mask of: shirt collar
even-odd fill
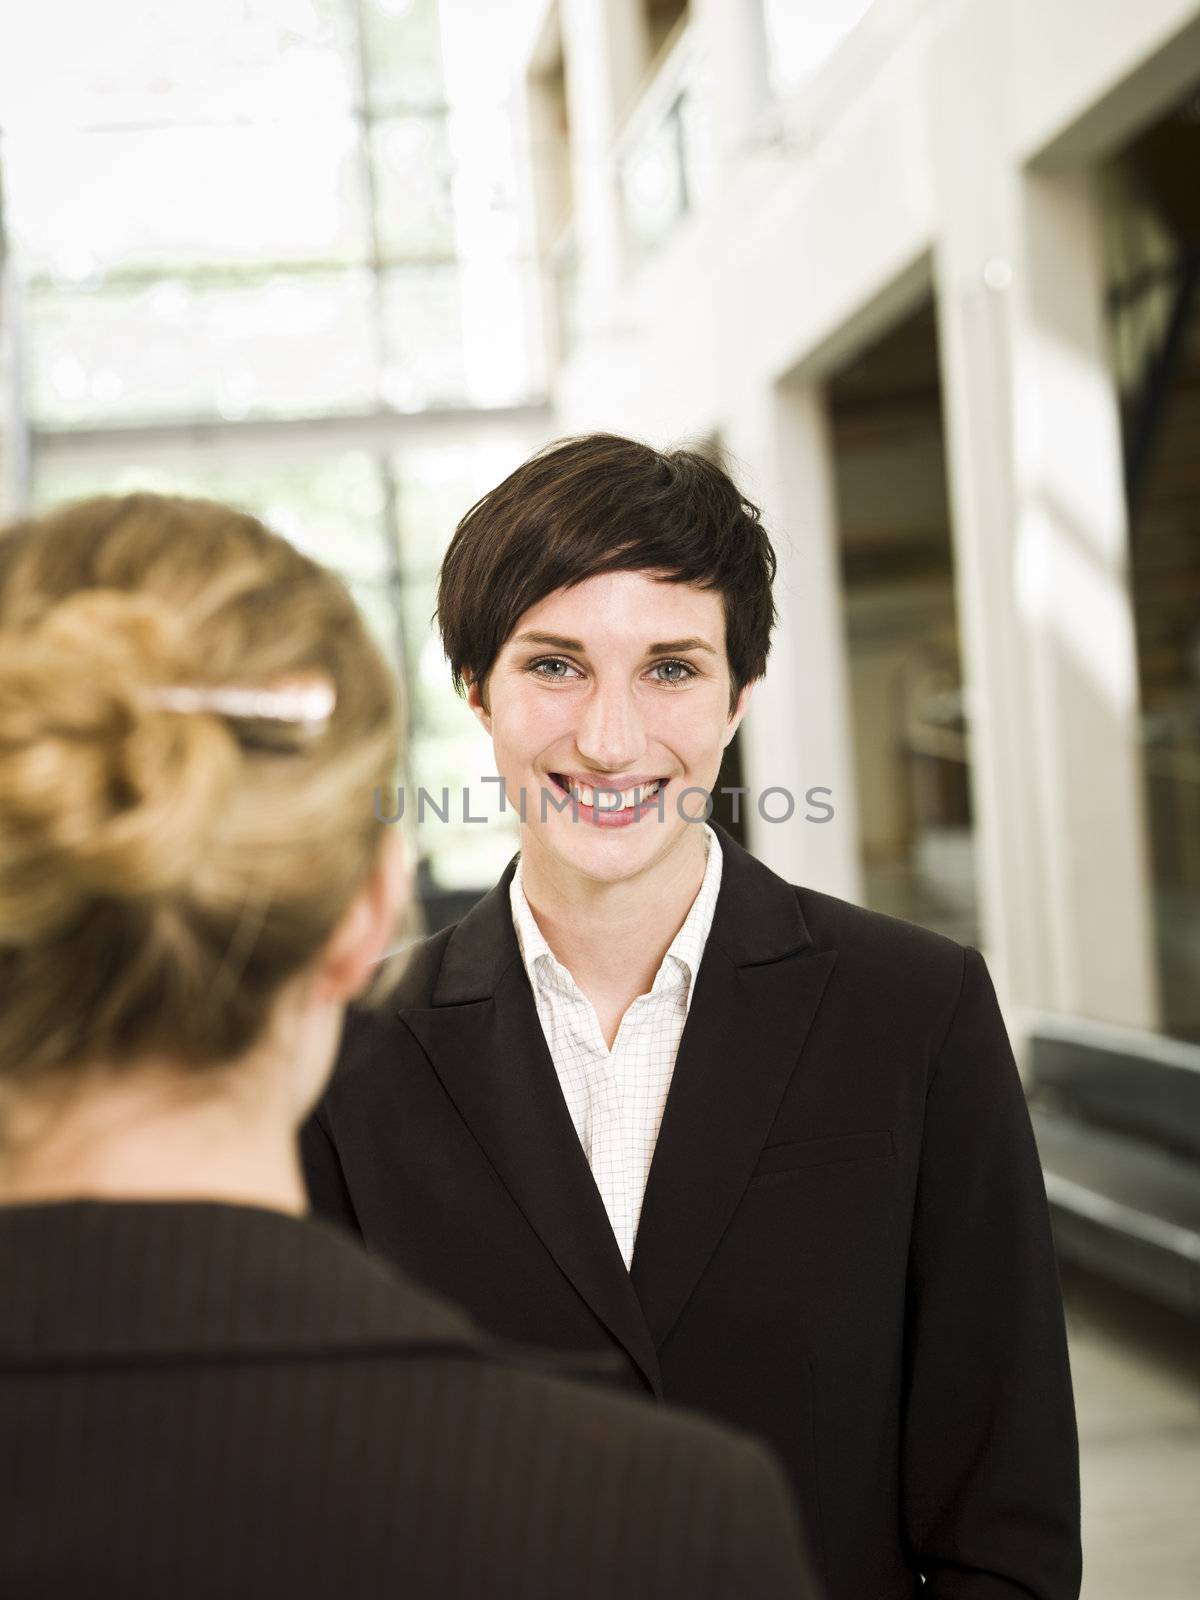
[[[510,884],[509,897],[514,926],[523,962],[531,984],[536,992],[540,985],[548,985],[570,994],[577,993],[577,987],[566,968],[554,956],[534,917],[523,888],[522,861],[518,855],[517,865]]]
[[[712,827],[703,825],[707,852],[705,872],[699,891],[663,959],[650,992],[659,995],[686,988],[685,1010],[690,1007],[694,986],[714,916],[721,883],[723,859],[720,844]],[[523,889],[522,864],[520,856],[510,884],[510,905],[519,948],[532,987],[545,986],[576,997],[580,992],[570,972],[556,959],[537,923]]]
[[[714,831],[705,823],[704,828],[707,847],[707,863],[702,884],[685,920],[668,949],[664,962],[671,958],[682,965],[687,975],[687,1005],[689,1009],[696,980],[715,912],[722,876],[723,858],[720,844]]]

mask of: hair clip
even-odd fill
[[[307,734],[317,734],[328,724],[336,704],[336,691],[327,679],[298,678],[280,681],[269,687],[246,687],[183,685],[160,686],[148,692],[150,703],[160,708],[185,714],[214,713],[231,719],[298,726]]]

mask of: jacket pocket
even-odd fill
[[[750,1182],[804,1168],[844,1163],[890,1159],[895,1154],[892,1133],[887,1129],[764,1146]]]

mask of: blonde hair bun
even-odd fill
[[[396,682],[343,582],[244,511],[207,501],[137,493],[77,502],[0,533],[0,986],[0,1083],[95,1060],[121,1062],[162,1054],[200,1066],[236,1059],[263,1034],[281,986],[312,963],[379,861],[384,829],[373,808],[373,787],[393,783],[399,754],[400,708]],[[327,685],[330,711],[312,726],[262,727],[252,691],[312,681]]]
[[[145,691],[179,676],[172,638],[177,625],[165,607],[151,596],[101,589],[73,594],[54,606],[34,630],[8,635],[0,645],[0,924],[20,941],[43,937],[68,921],[93,895],[152,896],[170,893],[187,882],[197,868],[209,831],[236,778],[240,755],[229,729],[216,717],[182,717],[154,707]]]

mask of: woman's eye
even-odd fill
[[[563,680],[574,670],[569,663],[560,658],[544,658],[530,664],[529,670],[535,675],[552,680]]]
[[[670,671],[672,675],[658,678],[660,682],[673,683],[681,683],[695,675],[694,669],[687,664],[680,661],[664,661],[656,664],[653,670],[658,673]]]

